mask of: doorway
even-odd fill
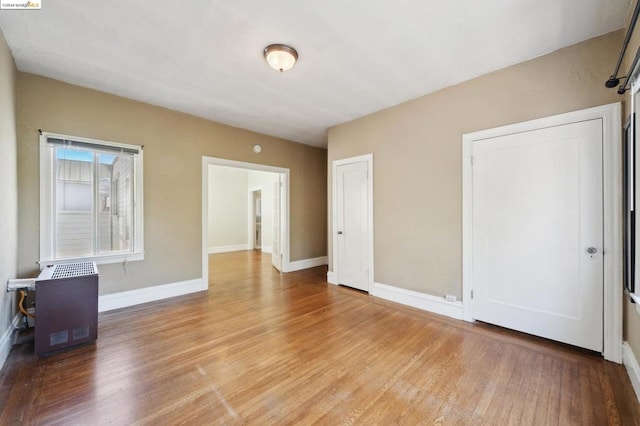
[[[602,352],[607,360],[620,362],[622,343],[622,311],[620,233],[618,228],[621,196],[620,167],[619,103],[469,134],[463,136],[463,300],[464,320],[479,320]]]
[[[249,229],[248,233],[249,237],[249,249],[260,250],[262,251],[262,237],[263,233],[262,224],[262,189],[249,189],[249,210],[248,217]],[[267,252],[271,253],[270,248]]]
[[[209,254],[255,249],[258,243],[262,253],[271,256],[274,267],[282,272],[288,272],[290,263],[289,256],[289,169],[210,157],[203,157],[202,180],[203,195],[202,202],[202,247],[203,252],[202,261],[203,277],[209,277]],[[238,203],[226,202],[211,196],[216,187],[219,192],[231,192]],[[234,180],[222,182],[212,171],[224,171],[224,175],[237,176]],[[279,200],[277,215],[273,203],[269,202],[274,196],[275,191]],[[224,221],[224,217],[229,218],[229,222]],[[271,241],[277,241],[277,247],[272,247],[276,244]]]

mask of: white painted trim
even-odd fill
[[[337,278],[335,274],[331,271],[328,271],[327,274],[327,281],[329,284],[338,285]]]
[[[289,272],[297,271],[305,269],[311,268],[328,264],[327,256],[322,256],[320,257],[312,258],[295,261],[291,261],[289,264]]]
[[[42,269],[46,265],[55,264],[66,264],[68,263],[94,261],[97,265],[118,263],[125,262],[130,262],[144,260],[145,253],[143,252],[139,253],[130,252],[126,253],[88,256],[73,258],[67,258],[55,260],[47,259],[39,260],[38,263]]]
[[[368,204],[368,222],[367,231],[368,235],[367,248],[369,269],[367,286],[369,293],[373,287],[374,281],[374,236],[373,213],[373,180],[374,176],[373,171],[373,153],[342,159],[332,161],[332,239],[332,267],[333,267],[331,283],[339,284],[339,264],[337,256],[338,251],[336,235],[338,231],[337,227],[337,182],[336,175],[337,167],[343,165],[362,162],[366,162],[368,179],[367,180]]]
[[[621,111],[620,102],[606,105],[471,133],[462,136],[463,220],[462,226],[463,236],[463,320],[473,321],[473,313],[471,295],[473,279],[472,238],[472,142],[480,140],[549,127],[596,119],[601,119],[603,124],[603,178],[604,230],[604,358],[613,362],[622,363],[622,304],[623,300],[621,268],[622,263],[621,206],[622,195],[621,168]]]
[[[201,251],[202,255],[202,274],[203,280],[208,280],[208,266],[209,260],[208,258],[209,254],[208,250],[209,230],[208,222],[209,222],[208,210],[209,194],[208,187],[209,189],[209,164],[206,157],[202,157],[201,183],[202,187],[202,214],[202,247]]]
[[[193,293],[208,290],[208,280],[200,278],[191,280],[161,285],[142,288],[129,291],[104,295],[99,296],[99,312],[103,312],[141,304]]]
[[[262,253],[272,254],[272,246],[270,246],[262,245],[261,248]]]
[[[12,339],[14,329],[18,326],[22,317],[22,315],[19,311],[13,318],[8,328],[3,332],[2,337],[0,337],[0,370],[3,366],[11,350],[13,344]]]
[[[629,291],[629,296],[632,300],[635,307],[637,313],[640,314],[640,296],[634,293],[630,293]]]
[[[284,219],[282,250],[282,264],[283,272],[289,272],[290,254],[290,170],[286,168],[250,163],[211,157],[202,156],[202,161],[202,267],[202,276],[204,277],[205,283],[208,282],[208,179],[208,165],[214,165],[241,168],[243,169],[268,172],[279,173],[283,176],[283,190],[282,194],[286,198],[285,202],[286,210]]]
[[[623,259],[622,248],[623,244],[622,225],[622,131],[621,104],[617,103],[602,107],[598,112],[603,121],[603,188],[604,220],[604,245],[605,249],[604,264],[604,346],[603,355],[607,360],[618,363],[622,363],[623,321],[623,305],[624,301],[622,269]]]
[[[636,357],[630,345],[625,341],[622,346],[623,358],[623,363],[626,369],[637,398],[640,403],[640,366]]]
[[[281,202],[280,217],[281,230],[280,233],[281,237],[280,240],[282,260],[282,272],[290,272],[290,204],[291,206],[290,197],[290,177],[289,170],[286,168],[286,173],[282,173],[280,181],[281,185],[280,204]],[[284,221],[284,228],[282,225]],[[284,204],[284,210],[282,207]]]
[[[636,141],[639,136],[636,127],[636,120],[633,119],[640,111],[636,111],[636,97],[640,95],[640,80],[638,77],[640,62],[639,62],[633,72],[631,80],[631,93],[630,106],[631,110],[630,117],[630,131],[632,140],[631,145],[633,148],[633,152],[635,164],[640,164],[640,150],[636,149]],[[635,233],[635,243],[636,247],[635,254],[635,285],[633,293],[629,293],[632,300],[635,302],[636,312],[640,313],[640,307],[639,303],[640,295],[640,272],[639,268],[640,262],[640,253],[638,249],[638,245],[640,241],[640,229],[636,226]],[[634,198],[637,199],[637,190],[640,186],[640,173],[635,172],[635,180],[633,184],[635,194]],[[634,209],[638,210],[637,205]]]
[[[144,175],[143,164],[144,150],[142,146],[54,133],[42,131],[39,137],[39,166],[40,176],[39,180],[40,204],[39,214],[40,230],[40,240],[39,263],[41,265],[52,263],[64,263],[93,260],[98,264],[118,263],[124,261],[136,261],[143,260],[145,255],[144,244]],[[54,259],[55,255],[54,215],[52,212],[55,207],[53,197],[55,193],[55,179],[52,179],[52,173],[55,167],[54,154],[47,141],[49,137],[87,143],[91,144],[136,150],[137,154],[133,156],[133,203],[134,207],[132,240],[133,244],[132,251],[127,253],[112,253],[105,255],[96,254],[77,258]]]
[[[208,250],[208,254],[212,254],[232,252],[249,250],[249,244],[244,243],[246,244],[232,245],[225,246],[209,247]]]
[[[457,319],[462,319],[462,302],[452,302],[448,301],[443,298],[423,293],[374,282],[372,290],[370,294],[373,296],[416,308],[433,313]]]
[[[253,198],[254,192],[259,191],[261,192],[261,198],[262,196],[262,187],[258,186],[253,187],[248,187],[248,209],[247,220],[248,232],[247,236],[248,240],[248,249],[255,249],[255,240],[254,236],[255,232],[255,225],[254,214],[255,216]]]

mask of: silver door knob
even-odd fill
[[[342,235],[344,233],[342,231],[338,231],[337,233],[338,235]]]
[[[598,252],[597,248],[593,247],[589,247],[587,250],[587,253],[592,254],[594,254]]]

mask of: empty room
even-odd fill
[[[0,0],[0,284],[0,425],[311,424],[640,425],[640,229],[634,219],[640,184],[637,115],[640,105],[640,4],[635,0],[395,1],[307,2],[290,0],[229,2]]]

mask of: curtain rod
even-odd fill
[[[621,84],[618,89],[618,94],[622,95],[623,94],[630,88],[630,84],[631,80],[630,77],[636,66],[640,58],[640,47],[637,48],[636,54],[632,63],[628,71],[624,84]]]
[[[627,31],[619,57],[614,72],[605,83],[606,88],[612,88],[620,84],[620,79],[626,79],[625,84],[619,88],[618,93],[623,94],[625,91],[619,92],[626,84],[629,79],[630,74],[633,70],[633,66],[629,71],[626,76],[622,77],[618,77],[618,73],[632,34],[636,24],[638,17],[640,13],[640,0],[638,0],[631,19],[629,27]]]

